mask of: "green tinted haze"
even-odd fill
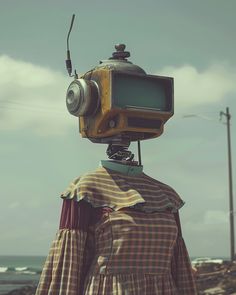
[[[129,60],[143,68],[149,74],[167,75],[174,77],[175,91],[175,116],[166,124],[164,134],[158,139],[142,142],[142,156],[145,172],[153,177],[174,187],[186,203],[181,212],[181,217],[184,236],[191,256],[229,256],[229,230],[226,125],[219,121],[219,112],[229,106],[232,116],[232,158],[235,163],[235,153],[236,61],[235,57],[236,47],[235,35],[236,21],[235,17],[236,1],[201,0],[197,1],[182,0],[110,1],[52,1],[0,0],[0,151],[1,206],[0,211],[0,254],[39,254],[46,255],[58,226],[61,205],[60,194],[72,179],[97,167],[101,158],[106,159],[106,146],[92,144],[79,136],[77,119],[68,113],[65,106],[65,92],[72,79],[67,76],[64,64],[66,57],[66,38],[72,14],[76,14],[70,45],[73,64],[79,73],[83,73],[98,64],[100,60],[110,58],[116,43],[125,43],[131,54]],[[236,172],[233,164],[233,178],[235,183]],[[132,148],[136,154],[136,145],[132,145]]]

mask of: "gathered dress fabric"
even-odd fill
[[[197,294],[188,253],[181,232],[178,210],[184,203],[172,188],[142,173],[135,176],[124,175],[105,168],[101,167],[95,171],[74,180],[62,195],[63,203],[61,215],[60,226],[45,263],[36,293],[36,295],[173,295],[193,295]]]

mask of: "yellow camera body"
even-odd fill
[[[67,92],[67,105],[69,112],[79,118],[79,125],[81,136],[87,138],[94,142],[102,143],[127,142],[148,139],[160,136],[163,132],[163,127],[165,123],[173,114],[173,78],[153,75],[147,75],[144,70],[128,61],[125,57],[129,56],[129,52],[124,52],[124,46],[116,46],[117,52],[113,53],[113,58],[103,62],[92,70],[86,73],[79,79],[75,79],[70,85]]]

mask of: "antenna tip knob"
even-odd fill
[[[116,45],[115,46],[116,52],[113,52],[112,57],[112,58],[109,59],[125,60],[130,56],[130,53],[127,51],[125,51],[126,45],[124,44],[118,44]]]
[[[126,47],[126,45],[124,44],[117,44],[116,46],[115,44],[115,49],[118,51],[124,51]]]

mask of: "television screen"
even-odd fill
[[[133,108],[146,110],[161,111],[171,111],[172,107],[173,80],[170,78],[147,75],[140,75],[130,74],[118,72],[113,72],[112,85],[112,102],[114,107],[123,108]]]

